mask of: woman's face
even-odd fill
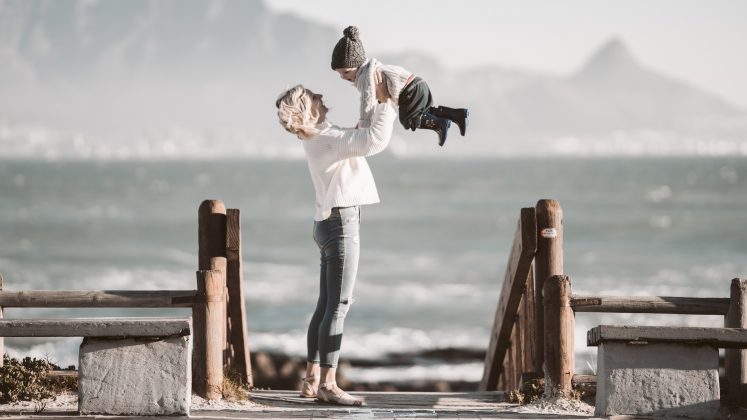
[[[339,73],[341,78],[352,83],[353,82],[355,81],[358,68],[339,68],[334,70]]]
[[[323,99],[323,95],[314,92],[309,89],[306,89],[306,94],[310,97],[312,101],[311,110],[311,114],[316,117],[318,122],[320,123],[324,121],[326,117],[328,110],[322,99]]]

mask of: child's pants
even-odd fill
[[[432,94],[426,82],[419,77],[415,77],[412,81],[403,88],[399,96],[399,119],[404,128],[414,130],[419,127],[421,118],[424,113],[428,111],[433,104]]]

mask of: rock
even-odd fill
[[[190,336],[144,339],[131,338],[119,339],[85,338],[80,348],[78,393],[80,414],[143,415],[188,415],[191,399],[191,360],[192,346]]]

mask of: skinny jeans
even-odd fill
[[[329,219],[314,222],[313,237],[320,250],[320,266],[319,295],[315,311],[312,316],[307,333],[307,362],[319,363],[321,367],[337,368],[342,339],[344,320],[353,301],[352,295],[358,268],[360,248],[359,228],[360,224],[360,210],[359,206],[333,208]]]

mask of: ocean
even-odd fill
[[[362,208],[361,242],[362,250],[354,304],[346,321],[342,357],[377,359],[393,352],[410,352],[449,347],[486,349],[518,213],[543,198],[559,199],[564,212],[565,273],[571,277],[574,294],[593,294],[728,297],[731,278],[747,276],[747,158],[585,158],[434,160],[400,159],[378,155],[369,160],[383,202]],[[318,250],[312,238],[313,189],[304,160],[148,161],[31,161],[0,160],[0,268],[7,290],[194,289],[197,264],[197,208],[203,199],[222,199],[228,208],[241,209],[246,306],[251,350],[273,350],[301,356],[305,353],[305,328],[315,304],[318,284]],[[594,365],[594,350],[585,347],[585,331],[600,323],[722,326],[721,317],[630,314],[578,314],[576,329],[577,370]],[[5,339],[9,355],[46,357],[64,366],[77,363],[78,339]],[[39,317],[188,315],[187,309],[6,309],[5,318]],[[361,380],[384,380],[390,376],[431,377],[437,375],[453,380],[480,380],[481,363],[467,363],[457,366],[411,367],[406,372],[380,369],[353,372]]]

